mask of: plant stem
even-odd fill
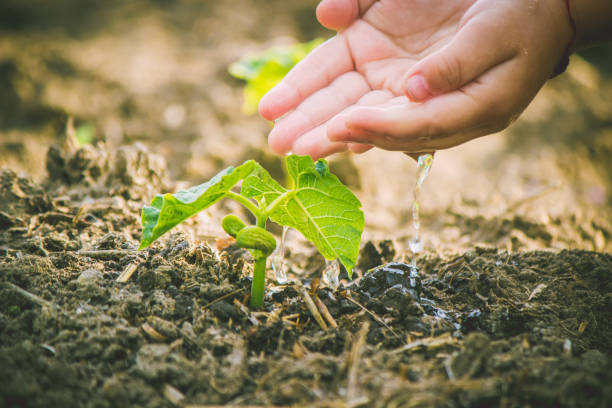
[[[268,217],[262,213],[261,215],[256,218],[256,226],[257,226],[264,229],[266,228],[266,225]]]
[[[256,218],[261,218],[262,211],[251,201],[247,198],[239,194],[237,194],[231,191],[226,191],[225,196],[234,200],[245,206]]]
[[[251,291],[251,297],[250,304],[252,308],[257,309],[263,307],[265,291],[266,265],[267,256],[262,256],[260,251],[253,251],[256,253]],[[256,218],[256,225],[261,228],[265,228],[268,217],[268,212],[257,207],[254,203],[244,196],[228,191],[226,193],[226,197],[233,199],[246,207]],[[280,200],[276,200],[274,204],[277,205]]]
[[[278,205],[282,202],[289,196],[294,195],[296,194],[296,190],[289,190],[279,196],[271,203],[263,209],[262,214],[266,219],[268,218],[270,213],[275,210]]]
[[[255,260],[252,284],[250,304],[252,308],[257,309],[262,307],[264,302],[265,286],[266,267],[266,263],[267,257],[260,257]]]

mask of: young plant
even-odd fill
[[[321,159],[315,162],[308,156],[291,155],[286,157],[286,165],[289,178],[289,186],[283,187],[257,162],[250,160],[235,168],[230,166],[205,183],[176,193],[155,196],[150,205],[143,208],[142,213],[143,232],[139,249],[144,249],[166,232],[183,221],[224,198],[230,198],[244,205],[255,217],[256,225],[248,226],[236,216],[228,215],[223,219],[222,226],[227,233],[236,238],[237,245],[250,251],[255,261],[250,303],[253,308],[262,308],[264,299],[266,260],[276,247],[276,240],[265,228],[268,219],[299,231],[316,246],[320,253],[328,260],[338,259],[346,268],[350,277],[358,255],[359,246],[364,225],[364,217],[359,199],[330,172],[327,162]],[[240,193],[230,191],[241,180]]]
[[[291,68],[301,60],[311,51],[323,42],[323,39],[318,38],[311,41],[303,43],[298,43],[286,46],[278,46],[270,48],[261,52],[247,55],[237,62],[234,63],[229,66],[229,73],[236,78],[246,81],[244,92],[244,100],[242,108],[243,112],[247,114],[254,114],[257,110],[258,103],[262,96],[275,86],[291,69]]]

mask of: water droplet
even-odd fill
[[[566,338],[563,343],[563,350],[565,354],[571,354],[572,352],[572,343],[570,339]]]
[[[276,250],[273,254],[271,258],[271,265],[275,275],[275,279],[278,284],[285,284],[288,282],[287,271],[286,267],[284,263],[284,255],[285,243],[288,227],[284,226],[282,232],[280,242]]]
[[[275,279],[277,283],[282,285],[287,283],[288,279],[284,262],[282,259],[275,259],[276,262],[272,262],[272,268],[274,272],[275,276]]]
[[[324,269],[322,278],[324,283],[334,291],[338,288],[339,284],[340,266],[337,260],[327,261]]]
[[[419,237],[413,237],[409,242],[409,247],[410,251],[414,254],[418,254],[424,250],[424,244],[421,238]]]
[[[429,174],[433,161],[433,154],[425,154],[420,156],[419,156],[417,161],[418,167],[417,183],[416,184],[417,189],[420,189],[424,181]]]
[[[414,256],[413,258],[410,265],[410,276],[409,274],[410,280],[410,286],[412,287],[416,287],[416,279],[418,276],[418,267],[416,263],[416,259]]]

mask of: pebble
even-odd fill
[[[88,282],[101,280],[103,277],[103,273],[95,269],[87,269],[83,271],[82,271],[78,278],[77,279],[78,282]]]

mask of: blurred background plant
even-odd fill
[[[303,43],[297,43],[285,46],[275,46],[262,51],[248,54],[238,61],[229,65],[229,70],[230,74],[239,79],[246,81],[244,89],[244,101],[242,107],[243,112],[250,115],[256,113],[259,100],[283,78],[291,69],[295,65],[311,51],[323,42],[323,39],[318,38],[311,41]]]

